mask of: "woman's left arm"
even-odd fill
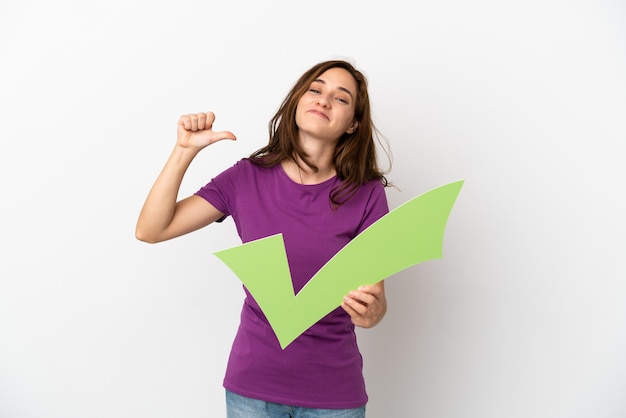
[[[371,328],[378,324],[383,318],[387,309],[387,303],[385,299],[384,280],[372,285],[360,286],[357,290],[350,291],[345,297],[341,305],[344,310],[349,314],[354,325],[365,328]]]

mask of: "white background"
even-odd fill
[[[299,75],[318,61],[334,58],[348,58],[368,75],[375,121],[390,143],[394,157],[388,198],[392,208],[430,189],[459,179],[466,180],[445,229],[444,257],[408,269],[387,280],[389,314],[377,328],[359,331],[370,398],[368,417],[489,418],[623,418],[626,414],[626,225],[624,144],[626,137],[626,6],[621,0],[439,1],[211,1],[141,2],[137,0],[79,1],[1,1],[0,6],[0,189],[0,417],[7,418],[223,417],[224,413],[222,378],[242,299],[239,281],[212,253],[239,244],[232,220],[169,242],[149,246],[134,239],[134,227],[141,204],[173,146],[179,114],[211,110],[217,114],[215,128],[236,132],[238,142],[222,142],[204,151],[193,164],[181,188],[181,197],[192,193],[220,171],[267,142],[267,122]]]

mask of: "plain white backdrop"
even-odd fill
[[[239,141],[219,143],[201,153],[181,186],[181,197],[194,192],[219,172],[267,142],[267,122],[299,75],[318,61],[339,57],[352,61],[369,76],[374,119],[394,151],[388,198],[392,208],[430,189],[463,178],[465,182],[446,228],[443,257],[408,269],[387,280],[389,314],[377,328],[359,331],[369,395],[368,417],[489,418],[623,418],[626,414],[626,223],[624,146],[626,137],[626,7],[622,0],[438,1],[212,1],[142,2],[137,0],[81,1],[3,1],[0,5],[0,258],[0,416],[4,418],[195,418],[224,416],[222,378],[243,295],[239,281],[212,253],[240,243],[231,220],[166,243],[150,245],[134,240],[134,225],[143,200],[173,146],[179,114],[211,110],[217,114],[215,128],[234,131]]]

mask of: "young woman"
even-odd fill
[[[185,172],[196,155],[207,146],[224,139],[236,140],[235,135],[228,131],[216,132],[212,130],[215,117],[211,112],[186,115],[179,118],[176,146],[148,195],[137,222],[136,235],[139,240],[154,243],[181,236],[231,215],[243,243],[279,233],[283,235],[295,292],[299,291],[306,283],[329,259],[358,234],[389,211],[384,189],[389,184],[377,164],[375,148],[376,131],[371,119],[366,77],[347,61],[333,60],[317,64],[303,74],[290,91],[270,123],[270,136],[268,145],[239,161],[213,179],[193,195],[177,202],[177,195]],[[283,350],[254,298],[246,289],[239,328],[233,344],[224,381],[229,417],[272,417],[277,416],[364,417],[367,398],[362,371],[362,359],[356,341],[355,326],[369,328],[379,323],[387,311],[383,281],[373,285],[365,285],[347,294],[341,306],[320,320]]]

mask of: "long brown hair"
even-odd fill
[[[251,154],[249,160],[260,166],[270,167],[289,159],[295,161],[295,154],[299,157],[314,171],[319,170],[309,159],[298,143],[298,129],[295,116],[298,103],[303,94],[308,90],[312,82],[330,68],[343,68],[353,76],[357,85],[354,120],[358,122],[357,128],[352,134],[344,133],[337,144],[333,158],[333,162],[340,184],[331,191],[330,200],[334,206],[339,206],[351,197],[363,183],[376,179],[382,180],[384,186],[390,186],[383,171],[378,167],[374,134],[379,141],[379,133],[372,120],[367,81],[365,75],[348,62],[341,60],[331,60],[316,64],[302,75],[292,88],[269,123],[269,144]]]

